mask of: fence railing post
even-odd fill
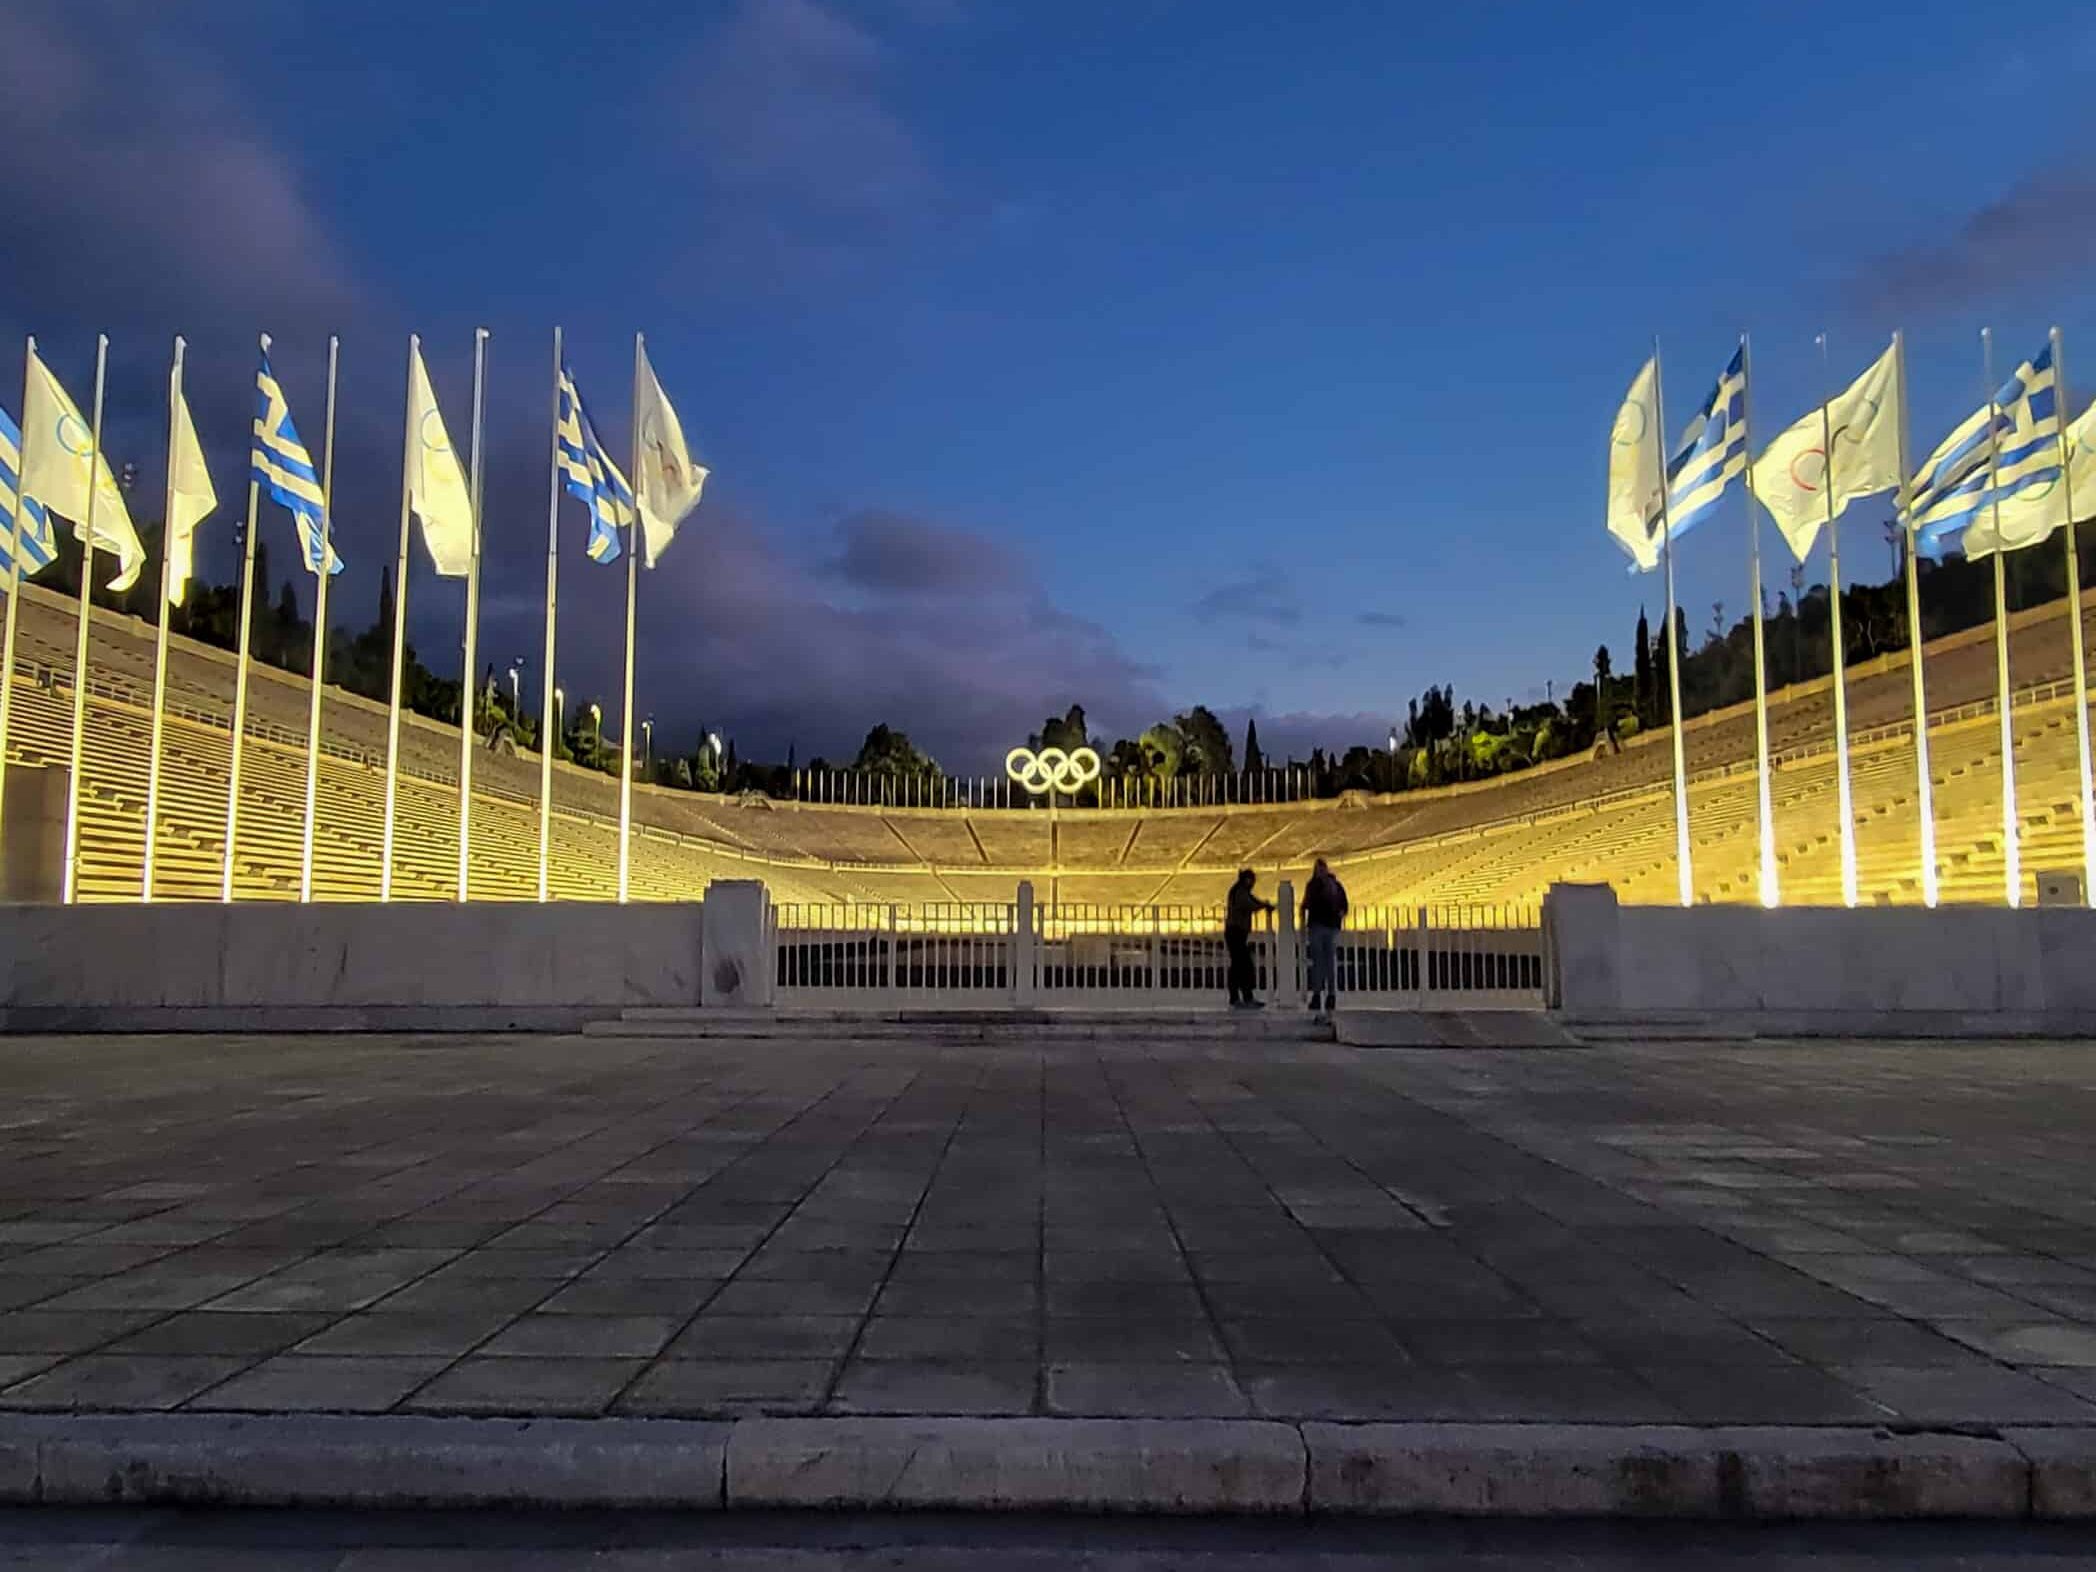
[[[887,910],[888,948],[891,989],[899,1005],[904,989],[904,976],[900,940],[899,907],[891,902]]]
[[[1041,946],[1034,887],[1029,879],[1018,883],[1011,940],[1011,995],[1016,1005],[1029,1005],[1036,1000],[1038,986],[1037,960]]]
[[[1291,881],[1281,880],[1278,885],[1272,962],[1273,970],[1271,993],[1274,999],[1292,998],[1301,992],[1302,980],[1297,962],[1298,944],[1294,890]]]
[[[1418,951],[1417,986],[1419,1008],[1425,1008],[1431,987],[1430,976],[1431,969],[1430,948],[1430,908],[1423,903],[1418,909],[1417,932]]]

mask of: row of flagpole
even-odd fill
[[[628,555],[624,639],[624,734],[617,898],[629,899],[635,634],[640,555],[653,567],[684,518],[697,506],[709,471],[692,460],[678,417],[654,376],[641,335],[635,335],[631,486],[601,447],[564,361],[561,330],[556,326],[545,614],[544,710],[540,735],[539,900],[549,899],[553,752],[558,745],[555,673],[559,506],[563,489],[590,504],[589,558],[602,564]],[[119,555],[115,590],[134,583],[145,557],[101,443],[108,340],[98,337],[92,421],[85,421],[38,356],[33,336],[26,341],[23,422],[18,431],[0,410],[0,507],[6,510],[8,604],[0,644],[0,809],[4,787],[20,594],[24,573],[34,574],[58,558],[52,514],[74,520],[83,555],[76,623],[63,899],[77,898],[92,590],[97,548]],[[439,575],[466,578],[459,745],[457,899],[469,897],[479,574],[481,562],[487,329],[475,333],[469,480],[450,444],[415,336],[409,341],[379,897],[392,899],[412,516],[421,519],[425,546]],[[315,469],[270,364],[271,338],[262,334],[239,588],[238,641],[220,883],[221,900],[234,899],[260,501],[264,491],[292,513],[315,585],[299,899],[312,900],[329,580],[342,567],[331,522],[339,340],[329,339],[322,461]],[[186,341],[177,336],[170,370],[166,506],[157,614],[141,899],[153,900],[164,745],[170,609],[185,598],[197,526],[218,506],[184,394]]]
[[[1773,818],[1760,543],[1761,512],[1770,512],[1800,562],[1823,527],[1828,541],[1832,704],[1835,734],[1841,883],[1844,905],[1859,901],[1847,716],[1839,518],[1851,499],[1891,490],[1902,538],[1917,774],[1919,884],[1926,906],[1939,900],[1917,557],[1925,551],[1992,555],[2006,903],[2022,903],[2022,874],[2015,774],[2005,555],[2040,543],[2056,529],[2063,531],[2074,683],[2085,901],[2096,905],[2096,781],[2092,781],[2087,682],[2073,494],[2076,467],[2089,465],[2096,406],[2071,423],[2060,331],[2052,329],[2045,349],[1999,388],[1994,381],[1991,332],[1982,333],[1982,374],[1988,402],[1940,443],[1918,473],[1910,473],[1904,339],[1895,333],[1887,352],[1843,393],[1833,388],[1825,335],[1818,339],[1828,391],[1819,406],[1752,457],[1748,421],[1751,352],[1747,338],[1676,446],[1668,449],[1658,342],[1618,412],[1610,461],[1608,527],[1642,571],[1664,570],[1678,890],[1682,905],[1694,902],[1694,884],[1681,701],[1673,539],[1712,513],[1734,476],[1742,477],[1748,501],[1756,740],[1759,898],[1768,907],[1781,902]],[[1836,472],[1837,447],[1845,435],[1855,450],[1854,475]]]

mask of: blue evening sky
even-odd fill
[[[359,620],[394,544],[401,338],[417,328],[463,444],[471,327],[492,328],[489,631],[493,654],[538,656],[548,329],[560,320],[601,427],[622,446],[636,327],[715,479],[662,572],[643,581],[643,706],[672,725],[731,724],[752,752],[847,753],[876,719],[905,725],[962,768],[983,768],[1048,707],[1083,701],[1116,733],[1193,702],[1260,716],[1269,744],[1370,740],[1428,682],[1496,703],[1576,679],[1660,597],[1601,532],[1606,440],[1615,405],[1657,332],[1677,429],[1747,328],[1754,334],[1757,444],[1819,395],[1818,331],[1845,381],[1902,325],[1908,333],[1917,453],[1981,396],[1978,327],[1994,325],[2002,374],[2060,322],[2069,356],[2096,376],[2096,26],[2079,14],[1938,4],[1630,7],[1243,3],[971,4],[968,0],[184,5],[179,32],[148,7],[30,3],[0,27],[0,130],[34,118],[67,175],[0,155],[0,199],[27,204],[43,248],[0,268],[0,329],[48,332],[83,397],[93,330],[107,325],[136,410],[152,408],[168,330],[215,339],[225,495],[237,488],[250,334],[274,322],[300,422],[318,439],[323,333],[343,333],[345,448],[337,503]],[[613,692],[621,585],[569,554],[561,662]],[[1746,605],[1743,502],[1680,553],[1691,629]],[[456,588],[417,577],[416,638],[439,670],[457,637]],[[1850,514],[1850,575],[1887,573],[1880,507]]]

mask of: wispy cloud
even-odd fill
[[[338,327],[362,295],[347,262],[288,159],[244,108],[218,65],[188,48],[174,11],[96,0],[64,5],[14,0],[0,12],[0,208],[6,215],[8,242],[0,251],[0,287],[14,304],[35,301],[46,325],[160,330],[174,317],[193,332],[221,324]]]
[[[2026,175],[1997,198],[1939,226],[1934,237],[1884,255],[1848,280],[1847,293],[1865,305],[1928,313],[1966,305],[2009,291],[2087,274],[2096,261],[2096,167],[2052,167]]]
[[[1198,597],[1189,607],[1193,616],[1205,620],[1216,619],[1262,624],[1272,628],[1291,628],[1302,624],[1306,611],[1292,578],[1276,565],[1261,563],[1246,574],[1217,585]]]
[[[1407,618],[1400,613],[1378,610],[1370,610],[1357,613],[1355,620],[1360,626],[1382,629],[1401,629],[1407,626]]]
[[[828,262],[889,239],[927,211],[938,195],[938,182],[923,145],[891,98],[889,49],[874,33],[840,9],[812,0],[743,0],[724,22],[704,36],[668,78],[684,140],[704,185],[708,262],[718,264],[727,254],[758,268]]]
[[[1169,711],[1152,670],[1133,658],[1108,629],[1053,602],[1038,579],[997,540],[960,525],[867,510],[839,523],[839,552],[813,567],[801,567],[755,519],[712,497],[640,589],[641,689],[652,695],[659,735],[678,737],[704,721],[735,733],[745,756],[781,756],[792,742],[802,758],[849,756],[876,722],[899,726],[951,768],[984,770],[1048,716],[1081,702],[1103,727],[1132,730]],[[562,648],[568,692],[614,694],[619,677],[617,641],[598,638]],[[488,638],[489,648],[527,647],[538,620],[526,597],[518,597],[510,625]],[[577,568],[562,580],[579,579],[581,594],[599,589],[590,569]],[[972,564],[966,573],[936,576],[954,562]],[[963,579],[993,592],[966,592]]]
[[[837,579],[859,590],[910,596],[996,595],[1015,593],[1031,585],[1023,562],[1009,546],[983,534],[910,515],[870,509],[847,517],[838,526],[839,548],[828,567]]]

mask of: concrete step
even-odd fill
[[[666,1007],[634,1007],[584,1027],[586,1035],[711,1040],[785,1039],[802,1040],[899,1040],[953,1042],[1147,1040],[1282,1042],[1334,1041],[1333,1027],[1313,1022],[1305,1010],[1276,1006],[1261,1011],[1199,1010],[1061,1010],[1009,1008],[970,1010],[897,1007],[884,1009],[747,1011]]]

